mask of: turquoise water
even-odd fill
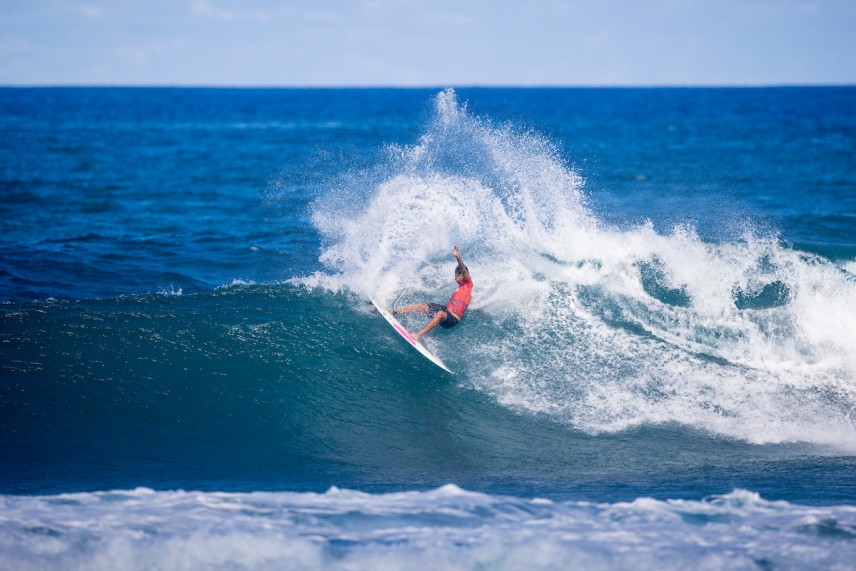
[[[604,567],[851,568],[856,552],[856,350],[856,88],[754,89],[203,90],[189,89],[0,89],[0,184],[2,191],[0,370],[0,491],[3,503],[0,556],[9,568],[407,568],[426,560],[438,568]],[[370,296],[392,303],[446,300],[454,288],[451,247],[458,244],[476,282],[472,307],[458,328],[432,332],[426,343],[457,375],[447,375],[419,356],[371,309]]]

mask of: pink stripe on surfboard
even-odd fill
[[[395,323],[391,323],[396,330],[406,339],[413,345],[417,345],[417,341],[409,334],[409,332],[399,325]]]

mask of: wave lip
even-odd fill
[[[261,492],[249,493],[156,492],[148,489],[41,496],[1,496],[0,548],[9,569],[126,569],[269,568],[332,569],[377,568],[512,569],[595,568],[680,569],[699,565],[709,568],[848,568],[856,558],[856,506],[807,507],[782,501],[768,501],[745,489],[703,500],[657,500],[645,498],[619,503],[559,502],[475,493],[448,484],[435,490],[373,495],[334,487],[324,493]]]

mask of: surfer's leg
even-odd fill
[[[403,306],[399,308],[395,309],[393,313],[400,314],[419,313],[423,313],[427,314],[429,310],[428,304],[412,304]]]
[[[447,311],[437,311],[432,318],[425,326],[421,331],[411,336],[418,340],[433,329],[442,321],[446,319],[447,315]]]

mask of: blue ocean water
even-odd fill
[[[410,90],[3,88],[0,98],[0,566],[13,569],[356,568],[528,569],[591,568],[856,568],[856,90],[853,86],[743,89],[508,89]],[[370,308],[370,295],[393,305],[418,300],[445,301],[453,289],[454,245],[458,243],[475,281],[473,305],[459,327],[431,332],[426,343],[457,373],[451,377],[421,358]]]

